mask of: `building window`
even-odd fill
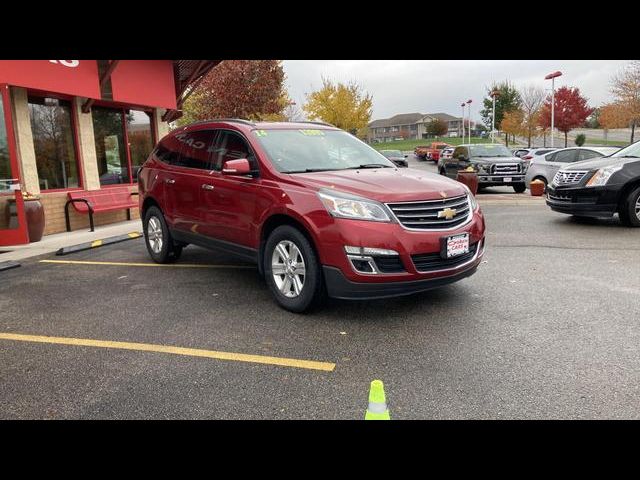
[[[153,149],[154,141],[151,126],[151,117],[152,113],[140,110],[129,110],[100,107],[93,107],[92,112],[97,159],[101,185],[106,185],[137,182],[137,175],[141,166],[147,159]]]
[[[99,176],[101,185],[105,185],[126,183],[130,183],[129,167],[125,149],[123,113],[121,109],[111,109],[99,107],[92,107],[92,115]]]
[[[139,169],[149,156],[153,148],[153,138],[151,126],[151,119],[152,113],[138,110],[131,110],[126,113],[127,132],[131,163],[131,169],[133,177],[133,181],[137,183],[137,177]]]
[[[71,115],[71,107],[70,102],[57,99],[28,96],[28,104],[38,175],[41,190],[75,188],[79,187],[78,168]]]

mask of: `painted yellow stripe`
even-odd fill
[[[171,354],[195,357],[200,357],[223,360],[281,366],[305,369],[326,371],[331,372],[336,368],[334,363],[276,357],[197,349],[155,344],[137,343],[77,338],[44,336],[0,332],[0,339],[27,342],[106,348]]]
[[[159,267],[182,268],[212,268],[235,269],[255,269],[256,267],[249,265],[224,265],[202,264],[168,264],[146,263],[117,262],[97,261],[83,261],[61,260],[42,260],[38,263],[70,264],[83,265],[95,265],[118,266],[147,267]]]
[[[103,241],[101,240],[96,240],[92,242],[91,245],[92,248],[102,246]]]
[[[131,238],[137,238],[141,236],[141,234],[136,232],[134,232],[126,234]]]

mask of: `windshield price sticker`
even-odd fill
[[[267,136],[267,132],[264,130],[258,130],[255,132],[257,137],[263,137]]]
[[[298,131],[307,136],[323,136],[325,135],[323,131],[315,129],[302,129]]]

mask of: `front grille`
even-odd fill
[[[577,184],[587,175],[588,171],[565,171],[559,170],[554,177],[553,183],[556,185],[568,185]]]
[[[440,270],[454,268],[472,259],[474,256],[478,247],[478,243],[474,243],[469,246],[469,252],[465,254],[452,258],[446,259],[441,257],[440,253],[418,254],[411,256],[416,270],[423,273]]]
[[[399,256],[373,256],[376,266],[381,273],[397,273],[406,271]]]
[[[571,196],[565,195],[559,195],[548,193],[547,195],[549,200],[550,200],[558,202],[571,202]]]
[[[414,202],[391,203],[387,204],[401,224],[405,227],[411,229],[427,230],[432,229],[450,229],[466,223],[470,216],[469,202],[467,196],[461,196],[443,199]],[[451,211],[455,211],[455,216],[451,217]],[[447,215],[452,218],[447,219]]]
[[[494,174],[504,175],[517,174],[522,173],[522,165],[517,163],[507,163],[503,164],[493,164],[491,168],[491,173]]]

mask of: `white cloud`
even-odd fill
[[[478,119],[485,88],[494,81],[510,80],[518,87],[531,84],[550,89],[550,82],[543,79],[546,74],[556,70],[563,71],[563,76],[556,79],[556,88],[564,85],[579,88],[589,100],[591,106],[597,106],[609,101],[609,84],[611,76],[629,61],[615,60],[444,60],[422,61],[388,60],[284,60],[284,66],[290,93],[301,108],[305,100],[305,94],[320,87],[322,76],[338,81],[355,80],[367,91],[373,95],[373,119],[389,117],[397,113],[420,112],[444,112],[459,116],[461,102],[472,98],[472,118]]]

